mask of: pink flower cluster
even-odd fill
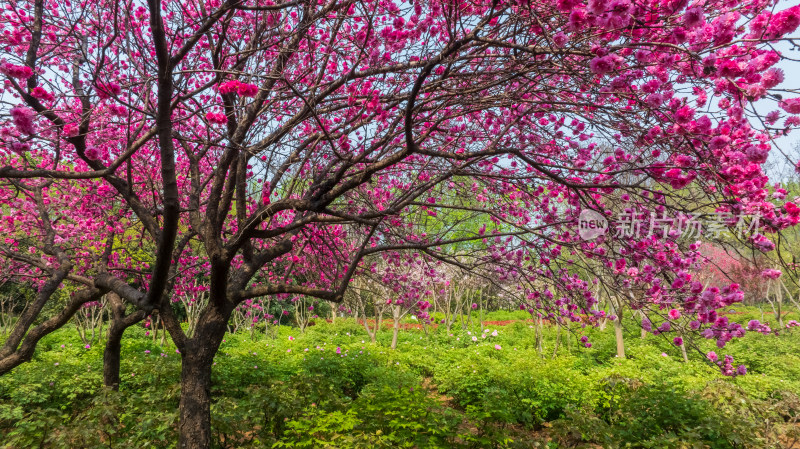
[[[258,86],[251,84],[243,83],[237,80],[232,80],[220,84],[218,89],[221,94],[232,93],[234,92],[241,96],[246,97],[255,97],[258,92]]]
[[[10,77],[19,79],[24,80],[32,76],[33,72],[31,68],[26,66],[20,66],[5,62],[5,63],[0,64],[0,72]]]
[[[117,96],[121,94],[121,88],[119,84],[112,82],[108,83],[97,83],[97,87],[96,92],[99,98],[102,100],[109,98],[113,96]]]
[[[35,116],[35,112],[27,107],[18,106],[11,109],[10,112],[14,125],[19,129],[19,131],[25,134],[32,135],[36,133],[36,129],[34,121]]]
[[[712,362],[720,366],[722,373],[729,376],[745,375],[747,372],[745,365],[741,365],[734,371],[733,364],[734,360],[732,356],[728,355],[724,356],[724,361],[720,361],[718,355],[712,351],[707,354],[707,358]]]
[[[226,124],[227,122],[227,117],[225,114],[219,113],[214,113],[210,112],[206,114],[206,118],[210,123],[217,124]]]
[[[31,90],[31,96],[40,100],[53,101],[55,97],[49,92],[39,86],[37,86]]]
[[[789,113],[794,114],[800,114],[800,98],[794,98],[785,100],[779,103],[780,107]]]

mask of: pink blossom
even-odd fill
[[[676,309],[671,309],[668,313],[669,318],[673,320],[676,320],[680,318],[681,316],[681,312]]]
[[[613,57],[609,56],[597,57],[591,60],[589,64],[590,70],[595,73],[602,75],[610,72],[614,70],[615,66]]]
[[[557,0],[556,5],[559,10],[563,12],[568,12],[581,3],[580,0]]]
[[[0,64],[0,72],[10,77],[19,79],[24,80],[32,76],[33,72],[31,68],[27,66],[20,66],[9,63],[4,63]]]
[[[771,125],[777,122],[780,118],[780,112],[776,110],[775,110],[768,113],[765,118],[766,123],[770,124]]]
[[[238,80],[232,80],[220,84],[218,88],[219,93],[224,94],[236,92],[238,87],[240,83]]]
[[[800,98],[794,98],[779,102],[779,106],[787,112],[793,114],[800,114]]]
[[[657,93],[652,93],[646,97],[645,102],[648,105],[655,108],[655,107],[659,107],[663,102],[663,98],[661,94]]]
[[[84,153],[88,159],[95,160],[96,160],[100,159],[101,155],[100,149],[94,146],[89,146],[85,151]]]
[[[775,249],[775,244],[770,240],[762,234],[755,234],[751,239],[754,244],[760,251],[765,252],[769,252]]]
[[[694,109],[688,106],[684,106],[679,108],[674,115],[675,121],[678,123],[686,123],[690,121],[694,117],[695,111]]]
[[[683,17],[684,25],[687,29],[692,29],[699,26],[703,24],[705,20],[704,16],[704,12],[702,8],[698,7],[687,9]]]
[[[729,136],[714,136],[709,143],[709,149],[716,150],[724,148],[729,144],[730,140]]]
[[[259,89],[256,85],[243,83],[239,83],[236,90],[239,95],[245,97],[255,97],[257,94]]]
[[[766,279],[778,279],[781,275],[782,274],[781,270],[775,269],[766,269],[762,271],[761,276]]]
[[[219,124],[227,124],[227,117],[225,114],[219,113],[214,113],[210,112],[206,114],[206,118],[210,123]]]
[[[498,344],[497,344],[493,347],[497,350],[501,350],[502,349],[500,345]]]
[[[31,92],[31,96],[38,99],[43,100],[50,101],[54,100],[54,96],[41,87],[37,85]]]
[[[106,99],[112,96],[118,96],[121,92],[121,88],[119,84],[112,82],[106,84],[98,82],[96,92],[98,96],[101,100]]]
[[[566,34],[562,32],[559,32],[552,36],[552,39],[555,45],[559,47],[562,47],[568,42],[568,38]]]
[[[676,337],[673,339],[673,343],[677,346],[679,346],[683,345],[683,339],[680,337]]]
[[[23,106],[18,106],[11,109],[10,112],[14,125],[18,128],[20,132],[31,135],[36,133],[36,129],[34,121],[35,115],[35,111]]]
[[[779,12],[774,15],[769,27],[780,35],[785,35],[794,32],[800,25],[800,5],[796,5],[785,10]]]
[[[762,85],[766,88],[770,88],[774,87],[778,85],[784,81],[784,70],[777,68],[772,68],[764,72],[761,76],[761,81]]]

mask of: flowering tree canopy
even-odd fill
[[[703,286],[690,273],[700,259],[697,243],[685,242],[666,229],[639,235],[581,240],[577,217],[586,207],[608,217],[622,210],[645,217],[667,213],[678,217],[702,209],[734,215],[760,214],[764,229],[749,238],[763,252],[774,247],[767,235],[800,222],[798,204],[769,201],[769,182],[762,169],[774,138],[800,125],[800,99],[780,90],[785,74],[775,66],[783,57],[772,45],[800,26],[800,5],[777,11],[771,1],[560,0],[547,2],[466,0],[369,1],[173,0],[73,2],[10,0],[2,14],[2,102],[0,106],[0,224],[4,270],[36,285],[39,296],[0,351],[0,373],[30,358],[38,338],[65,323],[80,305],[112,292],[147,315],[157,309],[182,355],[181,447],[207,447],[211,363],[234,307],[249,299],[268,295],[305,296],[340,302],[349,281],[382,259],[383,278],[400,279],[413,266],[457,265],[510,285],[524,306],[567,319],[593,312],[597,278],[642,292],[634,301],[685,310],[694,328],[724,340],[734,331],[713,310],[742,298],[736,285]],[[198,290],[209,296],[191,337],[185,335],[171,311],[171,300]],[[46,301],[67,284],[73,293],[60,313],[31,328]],[[424,304],[425,285],[401,292],[407,302]],[[754,102],[770,103],[774,112],[757,117]]]

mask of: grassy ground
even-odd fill
[[[604,330],[575,327],[561,330],[561,342],[556,349],[556,327],[545,326],[542,352],[537,351],[534,327],[524,312],[492,312],[485,319],[507,325],[491,324],[482,332],[476,321],[471,329],[406,329],[401,332],[397,351],[388,348],[392,330],[381,330],[377,345],[370,344],[363,328],[352,319],[320,320],[301,335],[296,328],[281,327],[274,338],[246,333],[227,336],[215,361],[212,416],[216,446],[222,447],[397,448],[500,447],[777,448],[791,447],[800,410],[800,331],[781,331],[778,336],[748,335],[720,351],[748,366],[749,374],[734,378],[724,377],[696,351],[685,364],[670,335],[641,337],[636,322],[625,322],[626,359],[618,359],[611,324]],[[102,389],[102,342],[86,348],[74,329],[64,329],[43,340],[33,361],[0,378],[0,447],[173,447],[176,440],[180,356],[169,342],[162,347],[138,327],[129,330],[123,343],[122,381],[119,393]],[[759,309],[738,308],[731,318],[743,323],[762,316]],[[594,345],[587,350],[576,339],[585,334]],[[697,341],[702,352],[717,348],[710,341]]]

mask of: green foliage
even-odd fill
[[[215,359],[212,375],[212,435],[215,448],[311,447],[348,448],[554,448],[558,447],[705,448],[777,448],[799,429],[793,424],[800,416],[800,360],[794,350],[800,343],[800,333],[784,331],[778,336],[747,335],[723,349],[749,368],[749,375],[726,379],[699,355],[684,364],[677,349],[663,336],[640,338],[637,326],[625,326],[626,359],[616,359],[613,329],[563,329],[558,355],[554,358],[555,328],[544,326],[543,352],[538,352],[532,322],[516,322],[504,326],[488,325],[484,333],[475,319],[470,329],[402,330],[397,351],[389,350],[390,331],[380,331],[377,344],[371,344],[362,327],[353,320],[338,319],[334,324],[322,320],[302,334],[295,328],[279,326],[274,336],[239,334],[226,336]],[[102,388],[102,344],[86,349],[72,329],[61,330],[43,340],[33,360],[0,378],[0,448],[35,447],[174,447],[177,438],[180,356],[170,344],[161,347],[137,327],[129,329],[123,342],[120,392]],[[490,312],[485,321],[515,319],[517,312]],[[749,320],[759,310],[742,308],[745,313],[730,316],[738,320]],[[573,340],[587,334],[594,345],[588,350]],[[701,351],[713,350],[713,342],[695,341]]]
[[[751,401],[743,391],[727,382],[715,381],[708,384],[701,392],[685,393],[668,384],[643,385],[634,383],[619,382],[614,385],[622,387],[617,390],[623,392],[613,404],[603,408],[604,414],[589,407],[569,406],[566,411],[566,417],[555,422],[553,429],[558,439],[563,442],[578,441],[583,443],[582,447],[600,444],[604,447],[657,448],[699,448],[722,449],[745,448],[782,448],[780,435],[784,433],[782,414],[797,415],[797,395],[790,394],[783,401]]]

